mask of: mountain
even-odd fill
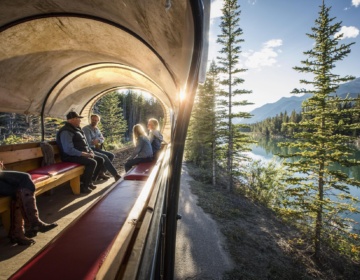
[[[307,94],[305,95],[299,96],[283,97],[274,103],[269,103],[255,109],[250,112],[253,116],[252,118],[241,121],[243,123],[254,123],[259,122],[267,118],[276,116],[276,115],[286,111],[289,115],[294,109],[297,113],[301,111],[301,103],[311,95]],[[351,81],[340,85],[335,94],[343,98],[347,96],[348,93],[350,97],[357,97],[360,92],[360,78],[357,78]]]

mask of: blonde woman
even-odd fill
[[[125,170],[126,172],[130,170],[133,166],[143,162],[151,162],[153,159],[153,153],[152,148],[150,142],[142,125],[138,124],[136,124],[133,128],[133,144],[134,142],[135,149],[130,157],[125,164]]]

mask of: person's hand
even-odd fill
[[[87,158],[93,158],[94,156],[94,154],[86,152],[82,152],[82,156],[83,156]]]
[[[3,170],[4,169],[4,165],[3,161],[0,161],[0,170]]]

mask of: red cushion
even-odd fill
[[[52,175],[52,176],[57,174],[66,172],[67,171],[76,167],[81,166],[80,164],[68,162],[61,162],[51,165],[42,167],[29,171],[30,174],[43,174]]]
[[[154,162],[149,162],[145,163],[141,163],[137,165],[130,170],[128,172],[124,177],[124,180],[135,180],[146,181],[148,178],[154,165]]]
[[[30,174],[31,176],[31,180],[32,178],[33,183],[37,183],[38,182],[49,178],[50,177],[49,175],[41,174]]]
[[[96,279],[96,275],[107,256],[114,241],[125,223],[128,216],[141,193],[145,184],[139,181],[121,181],[116,187],[109,192],[84,212],[79,218],[74,221],[15,273],[8,279],[50,279],[54,280],[75,279]]]

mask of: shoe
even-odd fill
[[[35,240],[28,238],[24,236],[25,237],[21,237],[9,236],[10,240],[10,241],[12,244],[16,244],[21,245],[28,246],[32,245],[36,243]]]
[[[58,226],[58,224],[56,223],[52,223],[50,224],[44,223],[43,222],[27,230],[25,230],[25,236],[29,238],[36,237],[38,232],[44,233]]]
[[[106,180],[110,179],[110,176],[108,176],[103,173],[102,173],[98,175],[97,180],[103,179],[101,180]]]
[[[92,190],[87,187],[81,187],[80,190],[81,194],[82,193],[88,194],[92,192]]]
[[[92,190],[96,189],[96,186],[92,183],[90,184],[89,184],[88,188]]]
[[[118,174],[114,176],[116,182],[117,181],[122,178],[121,177],[119,174]]]
[[[11,243],[14,244],[29,246],[35,243],[35,240],[27,238],[24,234],[23,229],[24,231],[24,222],[21,207],[22,207],[21,202],[19,195],[20,194],[16,194],[16,199],[11,201],[11,208],[10,210],[11,220],[9,236]]]

